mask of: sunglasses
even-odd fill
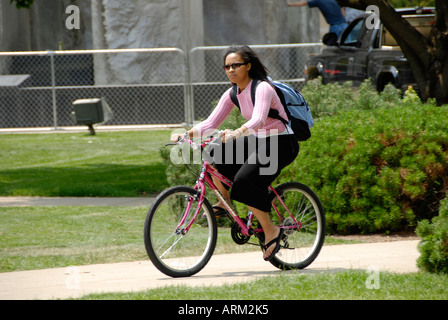
[[[234,63],[229,65],[225,65],[223,66],[224,70],[230,70],[231,67],[234,71],[235,70],[239,68],[244,65],[245,65],[249,64],[247,62],[245,63]]]

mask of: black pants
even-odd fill
[[[229,179],[233,181],[233,186],[231,192],[231,199],[237,201],[265,212],[270,212],[271,206],[270,200],[268,196],[269,192],[268,188],[279,175],[282,169],[294,161],[298,154],[299,150],[299,145],[297,140],[294,135],[281,135],[269,137],[257,138],[253,134],[236,140],[223,143],[216,147],[210,153],[214,167],[222,174]]]

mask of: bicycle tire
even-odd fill
[[[317,257],[321,250],[325,239],[326,221],[324,210],[322,205],[318,197],[310,188],[303,184],[295,182],[290,182],[279,185],[275,188],[276,192],[280,195],[293,215],[295,219],[301,223],[302,227],[297,230],[291,230],[285,231],[289,248],[282,248],[270,261],[271,264],[280,269],[286,270],[297,269],[303,269],[310,265]],[[282,212],[284,220],[278,223],[280,227],[293,224],[292,220],[286,212]],[[277,203],[277,209],[286,211],[281,204]],[[273,203],[279,202],[274,195]]]
[[[207,199],[204,199],[201,210],[189,231],[183,234],[183,229],[190,222],[198,203],[198,191],[190,187],[184,186],[176,186],[167,189],[159,195],[149,209],[144,223],[144,238],[145,248],[149,258],[159,271],[171,277],[189,277],[202,270],[209,261],[215,249],[217,238],[217,224],[213,210]],[[192,206],[185,222],[179,227],[187,206],[191,202]]]

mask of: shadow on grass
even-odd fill
[[[129,197],[156,194],[168,186],[166,175],[166,166],[162,164],[144,165],[98,164],[90,164],[77,167],[47,167],[25,168],[0,171],[0,195],[5,196],[76,196],[80,197],[85,196],[96,196],[100,197],[125,196]]]

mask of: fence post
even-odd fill
[[[185,68],[185,84],[184,88],[185,114],[185,121],[187,126],[192,126],[194,119],[194,96],[192,83],[191,78],[190,65],[191,61],[190,56],[190,36],[189,38],[190,22],[189,18],[190,16],[190,1],[181,1],[182,19],[183,40],[182,49],[184,54]]]
[[[190,68],[190,62],[191,64],[189,50],[184,51],[185,67],[185,77],[184,94],[185,116],[185,121],[187,126],[192,126],[194,119],[194,103],[193,88],[191,79]]]
[[[51,75],[52,91],[52,95],[53,115],[53,120],[54,130],[57,130],[57,108],[55,82],[55,69],[54,60],[55,52],[53,51],[47,50],[48,55],[49,53],[51,64]]]

